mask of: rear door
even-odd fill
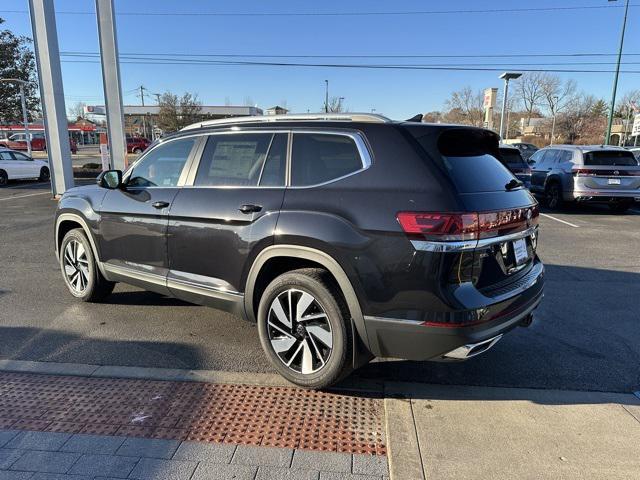
[[[279,212],[284,198],[289,131],[223,132],[206,136],[199,162],[192,170],[186,183],[177,196],[170,210],[168,233],[169,267],[168,285],[174,295],[188,300],[211,304],[231,311],[242,297],[238,294],[244,290],[243,277],[245,266],[255,250],[272,244]]]
[[[24,176],[27,178],[36,178],[40,176],[40,164],[34,162],[32,158],[24,154],[17,152],[13,152],[16,162],[19,166],[18,168],[22,171]]]
[[[540,150],[531,157],[531,160],[535,162],[531,167],[531,189],[538,192],[544,188],[545,179],[548,172],[546,164],[553,156],[548,152],[553,152],[550,150]]]

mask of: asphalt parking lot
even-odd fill
[[[512,331],[488,353],[464,363],[442,364],[423,362],[385,361],[374,362],[357,372],[357,377],[430,383],[629,392],[640,388],[640,207],[624,215],[611,215],[608,209],[594,206],[567,209],[542,216],[539,252],[547,267],[546,296],[531,327]],[[235,317],[209,308],[192,305],[120,284],[106,304],[85,304],[74,300],[63,285],[53,250],[52,221],[56,203],[50,198],[48,185],[24,182],[0,189],[0,358],[4,359],[259,372],[271,371],[260,347],[255,327]]]

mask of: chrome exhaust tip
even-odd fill
[[[455,360],[465,360],[483,353],[490,349],[493,346],[504,336],[501,334],[481,342],[471,344],[467,344],[457,348],[443,355],[443,358]]]

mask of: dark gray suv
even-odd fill
[[[257,324],[261,343],[272,366],[288,380],[304,387],[327,387],[374,356],[443,361],[465,360],[487,350],[512,328],[531,323],[532,313],[542,299],[544,268],[536,253],[538,237],[538,204],[527,189],[499,161],[498,136],[490,131],[468,127],[391,121],[381,116],[364,114],[260,117],[203,122],[166,137],[150,147],[126,172],[106,171],[95,185],[69,189],[59,201],[55,224],[55,243],[63,278],[71,294],[84,301],[100,301],[112,291],[116,282],[125,282],[166,295],[232,312]]]

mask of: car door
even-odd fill
[[[232,312],[241,305],[245,267],[255,248],[272,244],[278,217],[284,197],[289,131],[271,131],[227,132],[205,136],[199,161],[195,162],[185,186],[181,188],[169,212],[168,242],[169,262],[168,285],[173,295],[183,299],[212,305]]]
[[[19,164],[19,168],[23,173],[24,178],[36,178],[40,176],[40,164],[36,162],[30,157],[24,154],[17,152],[13,152],[15,159],[17,164]]]
[[[178,186],[183,183],[199,137],[191,136],[172,139],[160,143],[137,161],[123,177],[123,188],[107,191],[100,208],[99,237],[101,260],[106,268],[112,275],[151,290],[168,293],[166,286],[166,276],[168,271],[167,250],[167,229],[169,209],[178,191]]]
[[[531,168],[531,191],[539,191],[543,188],[544,184],[544,180],[546,176],[547,171],[545,166],[547,159],[547,153],[550,150],[540,150],[530,157],[531,162],[534,162]]]
[[[13,152],[9,151],[0,151],[0,169],[4,170],[7,173],[8,179],[13,179],[24,178],[21,169],[21,165],[16,160]]]

